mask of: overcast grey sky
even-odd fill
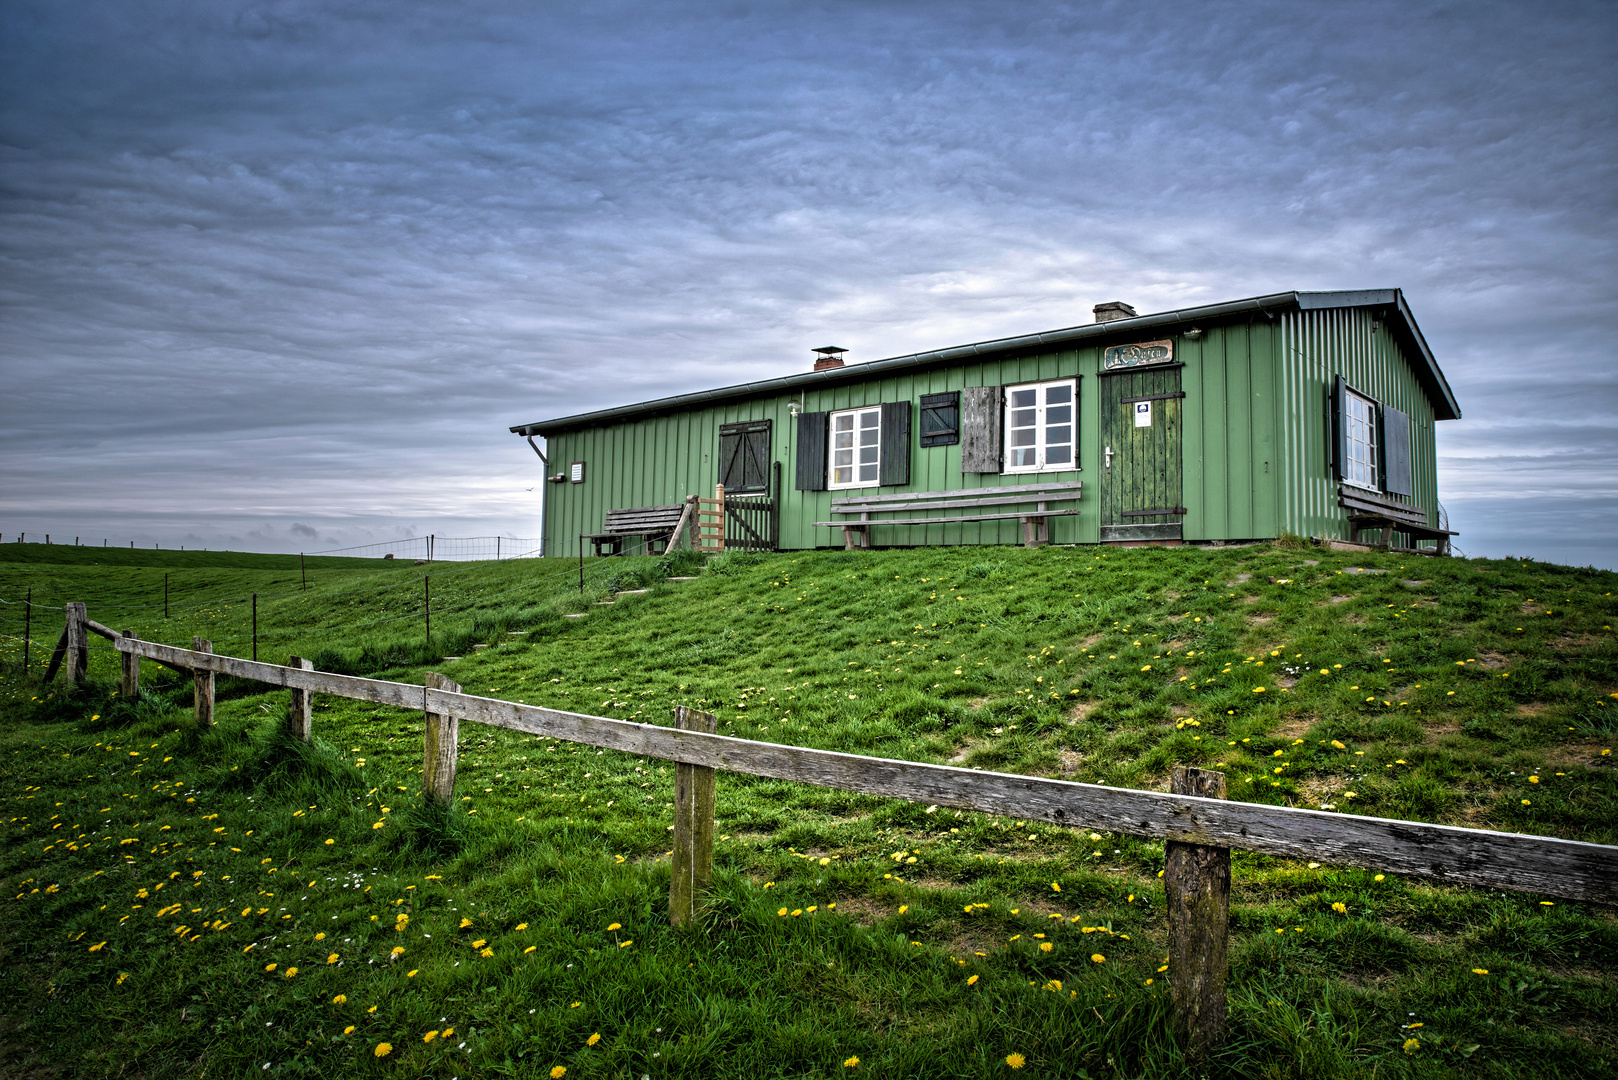
[[[1614,358],[1618,20],[1612,3],[601,3],[7,0],[0,10],[0,530],[297,552],[417,533],[538,535],[539,462],[507,425],[806,369],[811,346],[837,342],[857,360],[1088,322],[1093,303],[1122,298],[1144,312],[1292,289],[1403,287],[1466,415],[1440,427],[1440,489],[1464,550],[1618,567],[1618,364]]]

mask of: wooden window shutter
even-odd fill
[[[1347,455],[1344,416],[1346,409],[1347,384],[1339,374],[1335,379],[1331,394],[1331,461],[1332,475],[1339,481],[1343,479]]]
[[[758,420],[721,425],[720,429],[718,482],[724,485],[727,493],[757,492],[766,490],[769,482],[769,469],[771,420]]]
[[[743,460],[742,455],[744,441],[743,432],[735,429],[738,425],[727,425],[720,429],[717,480],[729,492],[742,485]]]
[[[829,413],[825,412],[801,413],[798,418],[797,435],[795,489],[807,491],[821,491],[827,489],[827,457]]]
[[[911,405],[909,401],[881,403],[879,486],[906,486],[910,483]]]
[[[965,387],[961,392],[961,468],[963,473],[1000,473],[1002,457],[1002,412],[1003,390],[1000,386]]]
[[[919,445],[923,448],[958,444],[960,440],[960,392],[922,394],[920,401]]]
[[[1408,414],[1388,406],[1381,406],[1383,449],[1384,489],[1386,494],[1409,496],[1413,495],[1413,477],[1409,422]]]

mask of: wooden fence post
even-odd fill
[[[215,672],[193,667],[195,726],[199,732],[204,732],[214,725]],[[211,654],[213,650],[211,641],[197,637],[193,639],[193,651]]]
[[[710,888],[713,866],[715,795],[715,769],[677,762],[675,781],[674,855],[670,891],[670,921],[676,927],[688,926],[695,921],[703,896]],[[711,734],[716,732],[716,715],[678,706],[674,710],[674,728]]]
[[[298,687],[291,687],[289,709],[286,720],[286,732],[296,740],[307,742],[312,738],[312,692]],[[299,670],[313,670],[314,666],[312,661],[294,655],[289,657],[287,666]]]
[[[139,654],[132,652],[120,653],[122,667],[121,672],[121,695],[127,698],[136,698],[139,694]],[[138,640],[137,635],[130,631],[126,630],[121,633],[125,639]]]
[[[459,717],[425,712],[423,792],[426,799],[446,805],[452,802],[458,758],[458,733]],[[428,672],[425,678],[425,687],[457,694],[461,691],[461,686],[438,673]]]
[[[66,605],[66,629],[67,633],[66,656],[66,669],[70,685],[78,686],[87,680],[88,655],[87,606],[82,602],[71,602]]]
[[[1223,1042],[1225,1031],[1229,897],[1231,878],[1229,849],[1168,840],[1164,876],[1170,944],[1168,979],[1176,1034],[1189,1059],[1202,1060]],[[1173,770],[1169,793],[1222,799],[1227,796],[1224,773],[1177,765]]]

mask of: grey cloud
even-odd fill
[[[280,2],[6,6],[0,56],[0,303],[6,396],[0,404],[0,517],[7,521],[112,519],[158,535],[287,535],[292,520],[348,543],[403,530],[537,533],[537,461],[506,424],[801,369],[810,346],[835,337],[862,359],[1082,322],[1095,301],[1122,297],[1147,310],[1297,287],[1405,286],[1468,417],[1443,428],[1441,485],[1461,517],[1479,500],[1526,523],[1559,491],[1616,505],[1607,462],[1618,397],[1606,344],[1615,321],[1612,15],[1603,5],[1218,4],[734,6],[610,3],[579,7]]]

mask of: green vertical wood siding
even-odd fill
[[[1346,514],[1336,505],[1336,480],[1330,475],[1328,392],[1332,376],[1340,372],[1359,390],[1410,415],[1416,506],[1437,510],[1433,409],[1385,328],[1373,332],[1371,310],[1329,309],[1210,326],[1196,339],[1175,338],[1175,359],[1181,362],[1181,473],[1184,538],[1189,541],[1263,539],[1286,531],[1347,538]],[[586,483],[546,485],[545,550],[553,554],[577,554],[579,533],[598,532],[609,509],[672,503],[692,494],[711,495],[717,479],[720,424],[771,419],[771,461],[783,463],[781,548],[841,547],[841,530],[811,527],[811,522],[831,519],[831,501],[850,492],[797,490],[793,484],[797,429],[791,406],[810,413],[907,400],[917,409],[922,394],[1077,377],[1077,470],[1039,474],[962,474],[960,445],[921,448],[913,411],[910,484],[877,489],[883,493],[1012,485],[1038,479],[1083,480],[1079,515],[1051,519],[1052,543],[1098,543],[1103,444],[1100,420],[1100,345],[1082,348],[970,363],[770,396],[552,435],[547,453],[557,472],[576,460],[586,461]],[[1020,544],[1020,524],[1012,521],[877,528],[871,536],[877,546]]]
[[[1337,503],[1338,484],[1331,467],[1330,386],[1339,373],[1353,389],[1409,415],[1411,468],[1414,492],[1408,502],[1428,512],[1429,524],[1436,525],[1438,505],[1434,409],[1388,329],[1371,310],[1346,308],[1288,313],[1280,319],[1282,348],[1289,359],[1283,378],[1283,433],[1288,461],[1283,498],[1285,528],[1301,535],[1349,539],[1347,516]]]

